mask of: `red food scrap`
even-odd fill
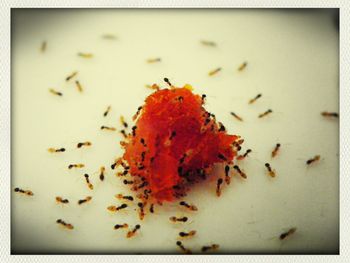
[[[214,163],[225,162],[231,162],[237,153],[233,146],[234,142],[240,137],[235,135],[229,135],[226,131],[221,129],[215,120],[215,116],[204,110],[202,97],[191,92],[191,87],[187,85],[182,88],[163,89],[155,92],[147,97],[136,122],[136,128],[133,128],[133,133],[128,135],[127,141],[124,145],[125,151],[123,158],[130,166],[129,174],[140,178],[151,192],[151,196],[159,202],[172,201],[184,194],[186,185],[201,178],[205,178],[205,173]]]

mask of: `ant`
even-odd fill
[[[116,224],[114,227],[115,231],[116,230],[124,228],[127,228],[128,226],[128,224],[126,223],[122,224]]]
[[[216,74],[223,69],[220,67],[219,67],[213,70],[208,73],[209,76],[212,76]]]
[[[85,179],[88,186],[91,190],[93,190],[93,186],[90,181],[89,179],[89,175],[88,174],[84,174]]]
[[[114,35],[112,34],[105,34],[101,36],[103,37],[102,38],[110,40],[114,40],[118,38]]]
[[[43,54],[46,50],[47,46],[47,42],[45,41],[43,41],[41,46],[40,50]]]
[[[242,71],[246,68],[247,64],[247,62],[244,62],[239,66],[238,71]]]
[[[78,73],[77,71],[74,72],[70,74],[70,75],[66,77],[66,80],[67,82],[71,79],[75,77]]]
[[[132,136],[135,137],[136,136],[136,132],[137,126],[136,125],[132,127]]]
[[[143,137],[142,139],[141,137],[140,142],[145,148],[147,146]]]
[[[145,85],[147,89],[148,88],[154,90],[159,91],[160,88],[159,87],[157,84],[153,84],[151,85]]]
[[[220,122],[218,123],[219,125],[219,130],[217,131],[221,132],[225,132],[226,130],[225,126]]]
[[[219,153],[218,156],[218,158],[224,161],[227,161],[227,159],[223,154]]]
[[[136,183],[132,180],[128,180],[124,179],[123,182],[125,185],[133,184]]]
[[[229,185],[231,181],[230,175],[229,174],[230,170],[230,166],[229,165],[225,165],[225,181],[227,185]]]
[[[92,200],[92,197],[91,196],[87,196],[85,199],[82,199],[78,201],[78,205],[80,205],[88,202]]]
[[[196,233],[196,231],[194,230],[192,230],[188,232],[179,232],[179,236],[182,237],[193,237]]]
[[[177,241],[176,244],[179,248],[180,247],[181,250],[187,254],[192,254],[192,251],[184,247],[181,241]]]
[[[104,117],[106,117],[110,111],[111,110],[111,106],[108,106],[106,110],[103,114]]]
[[[241,144],[243,144],[244,140],[245,139],[241,139],[237,141],[232,142],[234,143],[231,145],[237,149],[237,151],[239,151],[241,150]]]
[[[77,144],[77,148],[81,148],[83,146],[90,146],[93,144],[91,142],[87,141],[85,142],[81,142]]]
[[[151,204],[149,209],[150,213],[154,213],[154,204],[153,203]]]
[[[216,45],[216,43],[212,41],[201,40],[201,43],[206,46],[210,46],[215,47]]]
[[[209,246],[203,246],[201,250],[202,252],[206,252],[210,250],[215,250],[219,248],[219,245],[217,244],[213,244]]]
[[[128,128],[128,125],[125,121],[124,116],[120,116],[120,121],[122,125],[126,128]]]
[[[202,104],[205,104],[205,100],[207,96],[206,94],[202,94],[201,98],[202,102]]]
[[[74,229],[73,225],[68,223],[67,223],[61,219],[57,219],[56,222],[57,223],[61,225],[70,230]]]
[[[145,204],[141,202],[140,202],[137,204],[140,209],[139,214],[140,221],[141,220],[143,220],[145,215],[144,210]]]
[[[105,177],[104,175],[105,171],[105,167],[103,165],[100,169],[100,173],[99,177],[101,181],[103,181]]]
[[[236,165],[232,168],[234,168],[242,178],[247,179],[247,175],[240,169],[238,165]]]
[[[150,63],[161,62],[161,58],[154,58],[153,59],[149,59],[148,58],[147,63]]]
[[[111,206],[107,207],[108,210],[114,212],[127,208],[128,206],[127,204],[123,204],[117,207],[115,206]]]
[[[93,56],[93,54],[91,53],[87,53],[79,52],[77,55],[83,58],[92,58]]]
[[[99,129],[103,130],[116,131],[116,128],[112,127],[105,126],[101,126],[101,128]]]
[[[32,191],[28,190],[24,190],[17,187],[13,190],[16,192],[24,194],[28,196],[33,196],[34,194]]]
[[[217,181],[216,192],[216,194],[219,198],[221,194],[221,184],[223,183],[223,179],[221,178],[220,177]]]
[[[82,168],[86,166],[83,164],[70,164],[68,167],[68,169],[77,168]]]
[[[175,222],[187,222],[188,218],[186,217],[184,217],[178,218],[174,216],[173,216],[169,218],[170,221]]]
[[[129,238],[133,237],[136,233],[141,227],[138,223],[137,225],[135,225],[134,229],[128,232],[126,237]]]
[[[58,149],[53,148],[49,148],[48,150],[50,153],[65,152],[66,149],[64,148],[56,148]]]
[[[135,191],[136,191],[148,185],[148,182],[147,181],[143,181],[140,185],[136,186],[135,185],[132,189]]]
[[[258,94],[257,96],[252,99],[250,99],[248,103],[251,104],[252,104],[258,99],[263,96],[261,95],[263,94]]]
[[[128,136],[127,135],[125,130],[123,129],[121,130],[120,131],[120,132],[123,136],[126,140]]]
[[[296,228],[294,227],[288,230],[288,231],[281,234],[279,238],[281,240],[283,240],[296,232]]]
[[[135,199],[131,196],[125,196],[121,194],[118,194],[114,196],[118,199],[122,199],[132,201]]]
[[[55,198],[58,203],[66,204],[70,202],[69,201],[68,199],[64,199],[61,197],[58,196]]]
[[[315,162],[320,160],[320,155],[316,155],[315,157],[306,161],[306,164],[309,165]]]
[[[164,82],[166,82],[171,88],[172,86],[172,85],[169,79],[168,78],[164,78]]]
[[[230,112],[231,115],[237,119],[237,120],[242,122],[244,120],[242,118],[233,112]]]
[[[83,89],[81,84],[77,79],[75,82],[77,88],[79,92],[83,92]]]
[[[334,112],[322,112],[321,115],[325,117],[331,117],[338,118],[339,116],[339,114]]]
[[[141,106],[139,106],[136,113],[135,114],[132,118],[132,119],[134,122],[137,118],[139,114],[143,107]]]
[[[55,95],[59,96],[63,96],[63,93],[61,92],[59,92],[51,88],[50,90],[49,88],[49,92]]]
[[[122,165],[123,161],[123,159],[121,158],[119,158],[115,160],[115,162],[111,165],[111,169],[113,169],[113,170],[120,165]]]
[[[237,158],[237,160],[242,160],[246,158],[250,152],[252,152],[251,148],[250,150],[249,148],[243,155],[239,155]]]
[[[265,167],[267,168],[268,172],[271,177],[275,177],[276,175],[275,170],[272,170],[272,169],[269,163],[265,163]]]
[[[261,114],[259,114],[258,118],[262,118],[266,116],[271,113],[273,112],[271,111],[273,110],[269,109],[267,111]]]
[[[116,176],[120,177],[121,176],[125,176],[129,173],[128,169],[126,169],[122,172],[117,172]]]
[[[280,143],[277,143],[274,149],[271,154],[272,159],[273,158],[277,155],[281,145]]]
[[[191,211],[196,211],[199,209],[194,205],[193,204],[191,205],[189,204],[184,201],[179,202],[179,205],[182,206],[183,206],[187,208]]]

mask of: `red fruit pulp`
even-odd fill
[[[147,97],[137,120],[135,134],[129,136],[125,146],[125,152],[123,157],[128,163],[130,167],[130,175],[143,177],[151,191],[151,196],[159,202],[168,201],[173,201],[179,196],[180,186],[186,184],[192,178],[199,178],[203,173],[203,169],[210,168],[214,163],[225,162],[231,162],[236,155],[232,145],[239,136],[226,134],[225,129],[221,129],[213,116],[204,109],[202,97],[194,94],[186,87],[180,88],[163,89],[155,92]]]

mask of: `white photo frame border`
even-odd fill
[[[45,2],[38,0],[12,1],[6,0],[1,2],[0,51],[0,89],[1,127],[0,148],[2,152],[0,165],[1,177],[0,199],[2,202],[0,216],[1,238],[1,256],[2,262],[46,262],[50,260],[57,262],[78,262],[82,259],[86,262],[113,262],[117,260],[131,262],[145,261],[150,262],[160,262],[164,260],[175,262],[186,260],[194,262],[204,262],[208,261],[223,262],[229,260],[235,260],[241,262],[293,262],[297,261],[302,262],[345,262],[345,259],[350,257],[349,253],[350,241],[350,229],[346,222],[349,217],[349,197],[346,196],[350,188],[349,165],[349,137],[348,132],[350,128],[350,109],[347,105],[350,100],[350,88],[349,72],[350,50],[348,43],[350,24],[350,3],[344,0],[340,1],[314,1],[310,0],[306,1],[298,0],[275,1],[271,0],[267,1],[230,1],[226,0],[218,1],[152,1],[80,1],[76,0],[68,1],[58,1],[50,0]],[[164,256],[146,255],[86,255],[82,256],[76,255],[11,255],[11,245],[10,235],[11,231],[10,212],[10,194],[11,188],[10,184],[11,168],[11,40],[11,8],[59,8],[57,7],[72,8],[82,7],[87,8],[197,8],[331,8],[339,8],[340,14],[340,97],[339,101],[340,105],[340,237],[340,255],[220,255],[216,256],[202,255],[192,256],[168,255]]]

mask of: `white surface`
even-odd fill
[[[203,244],[219,243],[221,253],[274,252],[338,252],[338,183],[338,122],[320,117],[321,110],[338,111],[338,36],[329,14],[321,12],[256,10],[170,10],[133,10],[43,11],[19,11],[14,17],[12,45],[12,95],[13,109],[12,186],[31,189],[36,195],[32,198],[12,194],[12,252],[66,252],[93,253],[100,252],[157,253],[178,252],[175,242],[179,230],[197,230],[199,235],[183,244],[197,252]],[[234,177],[232,184],[224,189],[221,199],[215,196],[215,182],[208,186],[197,186],[185,200],[195,203],[200,211],[189,215],[190,223],[175,226],[169,222],[168,216],[184,214],[173,203],[156,209],[156,215],[145,216],[139,236],[130,240],[125,239],[123,231],[113,231],[114,224],[126,222],[133,226],[138,221],[136,212],[132,209],[113,215],[106,210],[107,205],[120,203],[112,196],[117,193],[126,193],[126,188],[109,168],[114,158],[122,154],[119,144],[121,136],[117,133],[99,131],[101,124],[120,127],[119,116],[124,115],[129,121],[150,91],[143,86],[156,82],[165,87],[161,80],[167,76],[174,85],[181,86],[188,82],[195,87],[194,92],[208,95],[206,108],[215,114],[231,133],[240,135],[246,140],[243,149],[252,148],[253,152],[242,165],[248,176],[246,181]],[[74,70],[79,70],[78,78],[85,89],[83,94],[78,93],[73,82],[67,84],[64,78]],[[295,235],[282,243],[278,238],[279,234],[293,226],[298,227]],[[61,230],[55,222],[59,217],[75,225],[72,232]],[[323,156],[321,162],[311,168],[306,168],[305,161],[316,154]],[[273,179],[267,177],[264,164],[267,160],[277,171],[277,177]],[[66,208],[54,203],[55,195],[66,197],[72,202]],[[274,160],[270,159],[271,150],[278,141],[282,144],[280,155]],[[86,169],[74,171],[67,170],[68,163],[85,162]],[[89,149],[75,149],[75,143],[89,139],[94,145]],[[90,174],[95,187],[93,191],[87,189],[83,175],[86,171]],[[75,202],[86,195],[93,195],[92,203],[79,207]],[[108,167],[105,182],[98,182],[98,170],[101,165]],[[47,153],[48,147],[66,147],[66,153],[54,155]],[[198,42],[202,39],[218,42],[218,48],[205,47]],[[275,112],[266,119],[258,119],[257,115],[270,107]],[[63,92],[63,98],[52,96],[47,90],[52,87]],[[229,115],[230,110],[236,112],[245,119],[240,124]],[[92,52],[95,58],[85,59],[77,56],[76,52]],[[156,64],[146,64],[146,58],[161,57],[163,62]],[[100,36],[107,33],[117,34],[118,40],[105,40]],[[259,93],[264,95],[253,105],[248,105],[247,101]],[[224,70],[210,78],[207,72],[219,66]],[[39,49],[43,39],[48,41],[47,51],[41,55]],[[237,68],[244,61],[249,61],[245,72],[237,72]],[[113,105],[109,117],[103,118],[102,114],[108,105]]]

